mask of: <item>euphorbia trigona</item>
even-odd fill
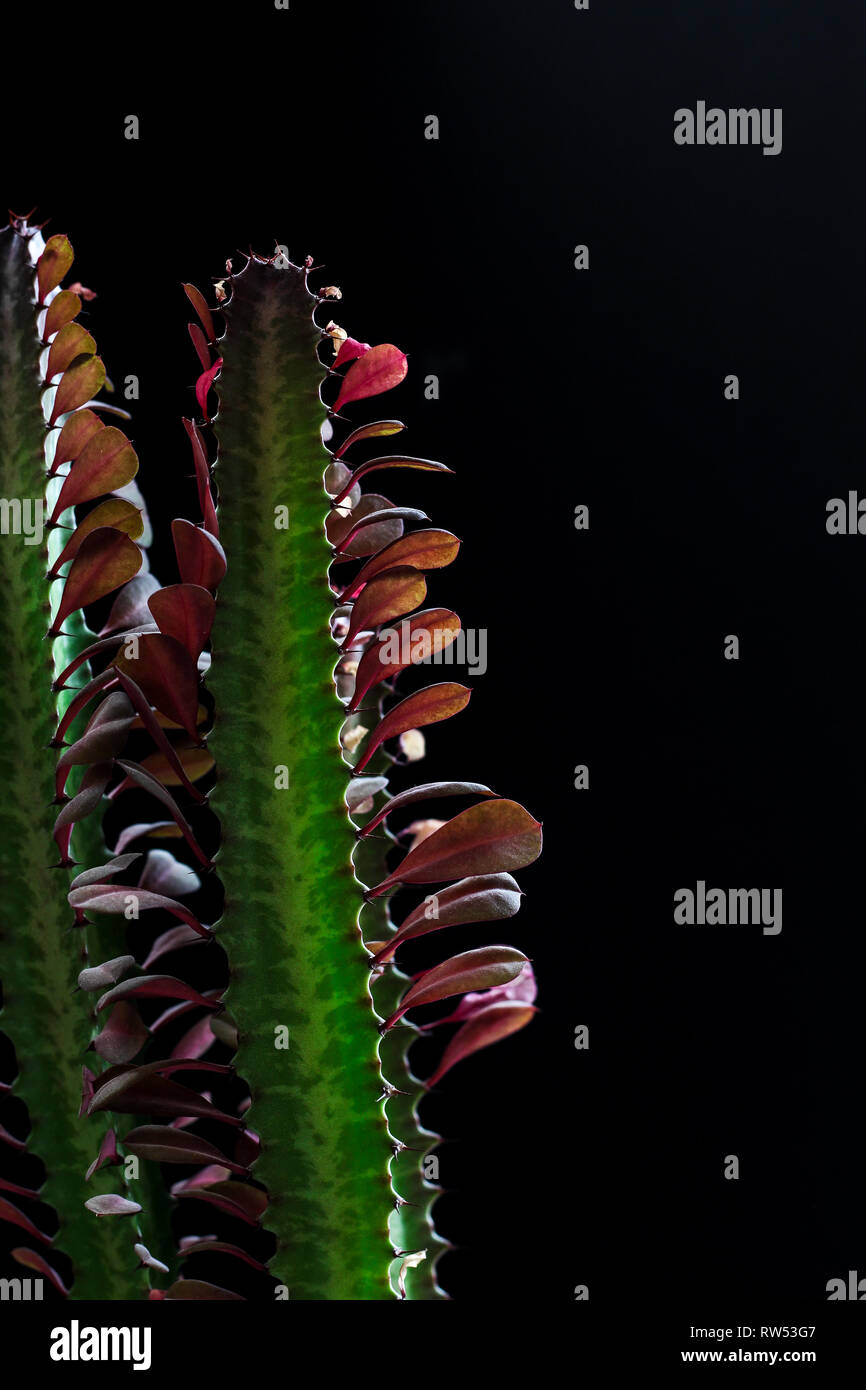
[[[185,420],[201,516],[172,523],[178,579],[161,588],[143,562],[146,526],[131,445],[94,399],[106,377],[92,337],[77,322],[81,298],[59,288],[73,258],[69,243],[14,218],[2,238],[2,491],[8,499],[47,495],[48,555],[10,535],[0,538],[6,680],[4,774],[11,796],[2,814],[4,1026],[18,1049],[17,1092],[30,1110],[30,1148],[46,1166],[39,1193],[61,1222],[54,1245],[73,1261],[72,1297],[136,1298],[170,1266],[156,1297],[232,1298],[235,1270],[264,1267],[244,1236],[260,1227],[273,1235],[268,1271],[284,1296],[306,1299],[438,1298],[429,1211],[437,1189],[422,1175],[423,1150],[436,1140],[418,1123],[417,1100],[459,1060],[526,1025],[534,1012],[531,970],[523,953],[501,944],[465,949],[409,980],[393,962],[403,944],[447,927],[496,921],[517,912],[521,893],[511,873],[538,857],[541,827],[521,806],[474,782],[437,782],[388,794],[389,742],[446,719],[467,705],[469,689],[444,680],[395,699],[394,682],[407,666],[444,650],[460,631],[456,613],[424,604],[427,574],[452,562],[460,543],[421,512],[360,488],[369,475],[407,468],[441,474],[444,465],[400,453],[360,456],[404,429],[397,419],[353,423],[357,405],[402,381],[407,357],[393,344],[366,345],[314,316],[334,296],[310,292],[307,265],[254,254],[217,284],[214,305],[190,284],[184,287],[199,320],[188,327],[202,369],[195,392],[202,418]],[[160,1162],[192,1173],[171,1191],[231,1220],[232,1239],[187,1238],[174,1253]],[[458,1026],[426,1084],[413,1077],[405,1054],[418,1032],[406,1012],[463,995],[446,1019]],[[26,1233],[15,1257],[63,1286],[51,1263],[52,1243],[28,1214],[37,1189],[5,1181],[0,1216]],[[471,801],[448,820],[429,822],[397,864],[387,816],[442,797]],[[154,814],[113,832],[113,858],[102,844],[99,810],[121,808],[133,792]],[[214,873],[224,888],[224,909],[212,924],[182,900]],[[395,928],[388,900],[404,883],[428,894]],[[199,819],[203,805],[219,818],[219,849],[204,849]],[[88,631],[82,611],[115,594],[99,635]],[[205,960],[225,966],[218,985],[205,985],[184,963]],[[196,1277],[193,1259],[220,1256],[220,1284]],[[240,1077],[247,1094],[217,1104],[213,1093]],[[81,1059],[89,1039],[92,1052],[76,1122]],[[52,833],[60,867],[46,869]],[[193,868],[166,852],[167,837]],[[410,639],[395,649],[392,624]],[[60,750],[53,775],[46,743]]]

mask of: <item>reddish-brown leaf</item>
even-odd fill
[[[66,371],[57,387],[48,425],[53,425],[62,414],[76,410],[86,402],[92,399],[105,383],[106,374],[102,359],[97,356],[89,356],[82,361],[71,367]]]
[[[97,1157],[91,1164],[85,1174],[85,1180],[89,1181],[95,1172],[107,1165],[112,1166],[118,1165],[123,1162],[123,1156],[118,1152],[116,1134],[113,1128],[109,1128],[103,1138],[100,1147]]]
[[[212,494],[210,473],[205,446],[199,430],[193,421],[184,418],[183,424],[192,446],[198,494],[205,529],[212,535],[218,538],[219,530]],[[214,367],[222,365],[222,358]],[[205,413],[205,408],[202,404],[202,412]]]
[[[411,1008],[433,1003],[448,997],[473,991],[484,990],[508,984],[520,975],[528,958],[515,948],[494,945],[464,952],[421,973],[402,997],[399,1008],[382,1024],[383,1031],[391,1028]]]
[[[192,284],[184,283],[183,288],[189,300],[196,312],[202,324],[209,343],[213,344],[215,340],[215,331],[211,312],[201,292]]]
[[[474,805],[448,821],[408,853],[398,868],[371,892],[374,897],[398,883],[419,883],[436,882],[471,875],[496,873],[521,868],[533,862],[541,852],[542,840],[541,825],[518,803],[504,798]]]
[[[206,339],[200,327],[196,324],[191,323],[187,325],[189,334],[198,356],[203,369],[207,370],[211,364],[211,358]]]
[[[191,985],[172,976],[164,975],[149,975],[123,981],[101,996],[96,1005],[97,1013],[120,1000],[132,997],[178,999],[211,1009],[219,1006],[218,1000],[206,997],[194,989]]]
[[[142,563],[142,553],[138,547],[127,535],[110,527],[101,527],[85,537],[70,567],[50,635],[57,636],[66,618],[73,612],[93,602],[111,592],[136,574]]]
[[[215,600],[207,588],[196,584],[182,583],[160,588],[149,597],[148,606],[162,633],[175,639],[183,645],[193,661],[197,660],[209,637],[215,614]]]
[[[414,728],[418,728],[447,719],[466,707],[473,693],[469,688],[456,683],[445,682],[430,686],[413,693],[389,710],[371,734],[362,756],[355,764],[354,772],[360,772],[383,742]],[[390,803],[380,814],[379,820],[391,809]]]
[[[402,622],[399,629],[391,630],[370,645],[359,662],[356,676],[355,691],[347,708],[352,713],[361,703],[368,690],[373,686],[388,679],[415,662],[425,660],[447,648],[455,639],[460,629],[460,620],[451,610],[436,608],[423,611]]]
[[[325,527],[327,537],[333,546],[341,552],[338,562],[369,555],[375,550],[400,538],[403,533],[403,521],[398,515],[386,516],[375,524],[357,530],[357,522],[374,513],[398,511],[389,499],[379,494],[369,493],[363,495],[349,513],[344,513],[344,509],[332,509],[327,516]],[[347,538],[353,527],[357,533],[351,543],[347,543]]]
[[[205,1187],[197,1187],[188,1183],[174,1184],[171,1195],[203,1201],[252,1226],[258,1225],[267,1206],[267,1195],[258,1188],[228,1179],[210,1184]]]
[[[136,887],[91,884],[69,891],[68,900],[72,908],[103,914],[123,914],[133,906],[137,912],[158,909],[167,911],[178,918],[203,937],[210,935],[210,929],[199,922],[198,918],[188,908],[169,897]]]
[[[424,1084],[429,1088],[436,1084],[456,1063],[484,1048],[514,1033],[528,1024],[537,1011],[532,1005],[511,1001],[497,1001],[475,1015],[460,1027],[449,1043],[437,1068]]]
[[[513,916],[520,908],[521,891],[516,879],[509,873],[492,873],[462,880],[427,896],[400,924],[399,929],[380,947],[374,957],[375,966],[391,958],[402,942],[427,935],[428,931],[438,931],[445,927],[459,927],[471,922],[495,922]]]
[[[51,1238],[38,1229],[32,1221],[13,1204],[0,1196],[0,1220],[19,1227],[32,1237],[43,1242],[47,1245],[51,1243]]]
[[[334,454],[334,459],[341,459],[348,449],[355,443],[363,439],[389,436],[403,431],[406,427],[402,422],[395,420],[383,420],[369,423],[352,430]]]
[[[206,530],[183,519],[177,519],[172,522],[172,531],[179,570],[182,582],[199,585],[214,593],[225,574],[227,566],[225,553],[219,541]]]
[[[76,318],[82,307],[81,297],[67,288],[56,294],[47,308],[42,341],[47,343],[49,339],[67,324]]]
[[[16,1247],[10,1251],[10,1255],[19,1264],[32,1270],[49,1281],[62,1297],[68,1296],[68,1290],[56,1270],[38,1253],[23,1247]]]
[[[74,558],[86,536],[101,527],[109,527],[122,532],[135,541],[142,535],[143,523],[141,511],[129,502],[121,498],[114,497],[107,499],[92,510],[81,522],[52,566],[49,578],[55,578],[65,564]]]
[[[429,519],[425,513],[419,509],[410,507],[400,507],[389,504],[386,508],[370,512],[363,516],[359,515],[359,508],[354,509],[349,519],[352,524],[345,537],[336,548],[340,556],[344,559],[353,558],[370,553],[369,547],[373,536],[378,542],[383,527],[392,527],[395,521],[420,521]]]
[[[108,617],[98,636],[103,638],[106,634],[150,624],[151,616],[147,600],[160,586],[153,574],[148,572],[135,577],[122,589],[115,599]]]
[[[152,705],[179,724],[194,741],[198,742],[197,719],[199,704],[199,677],[195,662],[183,644],[177,638],[160,633],[141,634],[137,639],[137,656],[133,658],[122,651],[116,656],[113,663],[117,670],[128,673],[141,689]]]
[[[168,1126],[145,1125],[129,1131],[124,1138],[124,1146],[127,1151],[140,1157],[163,1163],[190,1164],[217,1163],[235,1173],[243,1176],[247,1171],[246,1167],[227,1158],[218,1147],[195,1134]]]
[[[112,1065],[129,1063],[140,1051],[149,1037],[149,1030],[143,1022],[134,1004],[127,1001],[119,1001],[114,1007],[101,1031],[92,1041],[91,1048],[105,1061]]]
[[[55,376],[66,371],[72,361],[79,356],[93,356],[96,351],[96,341],[79,323],[68,322],[59,330],[50,346],[45,377],[46,382],[51,382]]]
[[[77,459],[85,446],[94,434],[107,427],[91,409],[77,410],[67,418],[59,432],[55,446],[55,450],[50,472],[52,476],[64,464]]]
[[[117,758],[117,763],[139,788],[151,794],[165,806],[201,864],[210,869],[211,862],[198,843],[189,823],[183,815],[172,796],[161,783],[137,763]],[[167,835],[169,830],[161,829],[158,833]],[[116,848],[120,849],[121,843],[119,839]],[[146,827],[151,833],[155,833],[151,827]],[[125,844],[129,842],[127,837],[123,842]],[[165,823],[155,823],[160,827]]]
[[[334,505],[339,505],[354,485],[358,485],[362,479],[372,472],[398,468],[406,468],[425,471],[432,471],[450,474],[454,471],[441,463],[430,460],[400,455],[384,456],[370,460],[361,465],[352,473],[340,492],[333,500]]]
[[[415,531],[394,541],[365,562],[354,579],[346,587],[343,594],[344,601],[357,593],[362,585],[377,575],[397,566],[408,566],[421,570],[437,569],[449,565],[457,555],[461,542],[449,532],[429,528]]]
[[[427,590],[426,582],[421,571],[413,568],[394,568],[367,584],[354,604],[348,629],[343,642],[343,652],[347,651],[359,632],[374,628],[412,611],[425,599]]]
[[[184,1279],[174,1282],[164,1294],[165,1300],[170,1301],[182,1300],[187,1301],[193,1300],[198,1301],[246,1301],[242,1295],[205,1281],[190,1279]]]
[[[67,508],[121,488],[131,481],[138,469],[137,456],[125,434],[117,427],[107,426],[91,434],[64,480],[50,519],[55,522]]]

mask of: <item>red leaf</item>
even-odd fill
[[[483,784],[464,782],[436,782],[412,787],[391,797],[386,803],[364,826],[360,832],[361,836],[367,835],[379,825],[391,812],[422,800],[469,795],[494,798],[499,795]]]
[[[403,533],[403,521],[390,501],[381,494],[364,494],[347,515],[342,509],[332,509],[326,519],[325,528],[327,537],[333,546],[341,552],[335,559],[335,563],[368,555],[381,547],[399,539]],[[357,526],[358,521],[374,513],[395,513],[395,515],[386,515],[374,524],[358,530],[354,539],[347,544],[348,533]]]
[[[99,1056],[112,1065],[129,1063],[141,1050],[150,1034],[134,1005],[121,1000],[114,1007],[101,1032],[93,1039],[91,1046]]]
[[[51,1238],[39,1230],[29,1218],[16,1207],[4,1198],[0,1197],[0,1219],[23,1229],[26,1233],[34,1238],[47,1244],[51,1244]]]
[[[363,584],[370,581],[374,576],[397,566],[408,566],[423,570],[442,568],[451,563],[458,552],[461,542],[449,532],[436,529],[422,529],[397,539],[366,561],[353,580],[346,586],[342,596],[344,601],[357,593]]]
[[[64,620],[73,612],[93,602],[111,592],[136,574],[142,563],[142,552],[128,536],[109,527],[101,527],[86,537],[70,567],[49,636],[56,637],[61,630]]]
[[[212,1009],[220,1006],[217,1000],[207,998],[196,991],[191,985],[172,976],[164,975],[147,975],[123,981],[101,996],[96,1005],[96,1013],[122,999],[132,997],[153,998],[169,998],[182,1000]]]
[[[51,515],[51,521],[56,521],[67,508],[124,487],[136,475],[138,468],[137,455],[123,432],[115,427],[107,426],[93,433],[84,445],[64,481]]]
[[[427,1023],[425,1027],[438,1027],[445,1023],[461,1022],[475,1016],[492,1003],[503,1000],[532,1004],[537,996],[537,984],[531,964],[528,960],[519,975],[511,982],[479,993],[471,992],[464,995],[454,1012],[445,1018],[437,1018],[433,1024]]]
[[[138,656],[134,658],[119,652],[113,663],[117,670],[128,673],[144,693],[151,704],[182,727],[197,744],[201,740],[197,730],[199,679],[195,661],[179,640],[163,633],[141,634],[137,639]]]
[[[498,1001],[481,1011],[461,1026],[449,1043],[437,1068],[424,1084],[428,1088],[434,1085],[458,1062],[480,1050],[514,1033],[528,1024],[537,1010],[531,1005],[510,1001]]]
[[[159,589],[160,585],[152,573],[138,574],[120,591],[114,601],[106,622],[98,635],[102,637],[109,633],[150,624],[151,616],[147,601],[151,595]]]
[[[188,331],[198,356],[203,369],[207,370],[211,364],[211,358],[206,339],[202,331],[198,325],[190,323],[188,326]]]
[[[185,283],[183,288],[189,300],[193,306],[204,328],[209,343],[213,344],[215,340],[215,331],[211,313],[201,292],[193,284]]]
[[[104,914],[123,914],[129,906],[135,906],[137,912],[158,909],[167,911],[181,920],[202,937],[210,937],[211,929],[201,924],[195,914],[172,898],[146,890],[124,886],[103,885],[87,885],[70,891],[67,899],[73,908]]]
[[[331,365],[333,370],[337,370],[347,362],[354,360],[371,350],[371,345],[367,343],[362,343],[348,336],[342,343],[335,359]]]
[[[399,468],[406,468],[424,471],[432,471],[452,474],[453,470],[441,463],[429,460],[400,455],[384,456],[370,460],[359,466],[350,476],[339,493],[333,499],[333,505],[338,505],[354,486],[360,483],[361,479],[371,472]]]
[[[142,969],[147,970],[158,960],[164,956],[176,950],[185,948],[191,945],[200,944],[207,939],[186,924],[182,924],[176,927],[169,929],[156,938],[146,958],[142,963]]]
[[[400,432],[406,428],[402,422],[395,420],[387,420],[373,422],[360,426],[351,432],[336,451],[333,457],[339,460],[354,443],[367,438],[382,437],[389,436]]]
[[[238,1128],[244,1125],[242,1121],[219,1110],[197,1092],[165,1077],[153,1076],[138,1078],[137,1073],[143,1068],[131,1068],[137,1079],[120,1088],[105,1088],[105,1095],[98,1089],[88,1110],[91,1114],[107,1108],[120,1114],[149,1115],[164,1117],[186,1116],[208,1119]]]
[[[24,1247],[17,1247],[10,1250],[10,1255],[19,1264],[34,1271],[41,1276],[47,1279],[60,1294],[64,1297],[68,1296],[68,1290],[54,1268],[39,1254]]]
[[[175,784],[184,786],[193,798],[200,803],[207,798],[195,788],[187,773],[182,757],[168,739],[142,690],[132,678],[118,666],[115,666],[117,677],[128,698],[137,712],[143,726],[150,734],[160,752],[145,759],[146,763],[151,761],[154,756],[162,758],[167,766],[172,769],[175,775]]]
[[[444,650],[454,641],[460,629],[460,620],[451,610],[435,608],[426,610],[402,622],[399,630],[389,632],[370,645],[359,662],[356,677],[355,692],[347,707],[348,712],[353,712],[371,687],[388,679],[412,664]]]
[[[205,446],[198,428],[194,422],[184,418],[183,423],[192,446],[199,501],[202,512],[204,528],[215,537],[219,537],[219,530],[211,487],[211,478]],[[216,367],[222,364],[221,358]],[[202,404],[202,412],[205,413],[205,408]]]
[[[197,1239],[193,1237],[183,1241],[180,1253],[184,1259],[191,1255],[199,1253],[224,1253],[234,1256],[259,1271],[263,1271],[267,1268],[242,1248],[227,1242],[209,1238]]]
[[[147,605],[162,633],[180,642],[186,649],[193,661],[197,660],[209,637],[215,614],[215,601],[208,589],[196,584],[182,583],[161,588],[151,595]]]
[[[159,1162],[182,1164],[200,1164],[217,1163],[237,1174],[244,1175],[248,1171],[246,1167],[227,1158],[216,1146],[196,1135],[168,1126],[153,1126],[145,1125],[132,1130],[124,1136],[124,1146],[127,1151],[140,1157]]]
[[[47,295],[57,286],[70,269],[74,259],[74,253],[68,238],[63,234],[55,234],[48,239],[36,265],[37,281],[39,303],[43,305]]]
[[[338,553],[343,559],[356,557],[370,553],[370,547],[375,536],[377,545],[380,541],[380,527],[389,526],[396,522],[429,520],[425,513],[419,509],[410,507],[399,507],[389,504],[386,508],[360,515],[360,508],[355,508],[349,518],[351,525],[345,536],[336,547]],[[363,535],[360,545],[356,541],[363,531]]]
[[[422,883],[440,881],[464,876],[515,870],[531,863],[540,855],[542,842],[541,825],[518,803],[504,798],[473,806],[455,816],[408,853],[398,868],[371,892],[374,897],[398,883]]]
[[[337,412],[348,403],[382,393],[398,385],[405,378],[408,367],[406,355],[392,344],[381,344],[373,347],[361,357],[355,360],[347,372],[333,410]]]
[[[204,1201],[252,1226],[258,1225],[267,1206],[266,1194],[253,1186],[230,1180],[210,1184],[206,1187],[195,1187],[188,1183],[177,1184],[172,1187],[172,1195]]]
[[[177,1281],[165,1291],[164,1298],[169,1301],[184,1300],[200,1300],[246,1301],[242,1295],[201,1280],[183,1279]]]
[[[166,807],[199,861],[207,868],[211,868],[211,862],[200,847],[188,822],[180,810],[171,794],[162,786],[160,782],[138,764],[117,758],[117,764],[141,789],[150,793]],[[119,839],[117,848],[121,847]]]
[[[91,356],[66,371],[57,386],[49,422],[50,426],[54,425],[60,416],[76,409],[94,397],[104,384],[106,374],[102,359],[96,356]]]
[[[198,377],[195,389],[196,398],[204,418],[210,420],[207,409],[207,398],[215,378],[223,364],[223,358],[218,358],[211,366]]]
[[[185,583],[196,584],[214,592],[225,575],[227,567],[225,553],[219,541],[207,531],[183,519],[177,519],[172,522],[172,532],[181,580]]]
[[[380,576],[365,586],[353,607],[348,628],[342,646],[343,653],[348,651],[354,638],[360,632],[377,627],[416,608],[426,597],[427,587],[422,572],[413,568],[396,568]]]
[[[462,953],[421,973],[404,995],[397,1010],[382,1025],[383,1031],[393,1027],[408,1009],[432,1003],[457,994],[488,989],[509,984],[520,975],[528,958],[515,948],[503,946],[488,946]]]
[[[361,758],[355,763],[354,772],[360,772],[382,743],[411,729],[421,727],[447,719],[466,707],[473,692],[469,688],[456,683],[440,683],[414,692],[387,712],[371,735],[367,746]],[[379,821],[391,808],[390,803],[380,814]],[[443,791],[440,795],[450,794]]]
[[[97,1157],[90,1165],[85,1175],[85,1180],[89,1181],[93,1174],[104,1166],[108,1165],[112,1166],[121,1164],[124,1160],[118,1150],[116,1134],[113,1128],[109,1128],[103,1138],[100,1147]]]

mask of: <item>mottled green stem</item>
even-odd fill
[[[25,535],[4,534],[0,536],[0,652],[2,656],[0,773],[0,958],[4,995],[0,1025],[15,1044],[18,1070],[15,1092],[27,1106],[31,1125],[29,1147],[43,1162],[47,1173],[40,1197],[56,1211],[61,1225],[55,1243],[75,1260],[75,1298],[140,1298],[147,1284],[131,1249],[137,1234],[127,1219],[97,1218],[83,1206],[86,1197],[117,1188],[116,1173],[110,1169],[85,1186],[84,1174],[98,1147],[99,1131],[79,1111],[82,1066],[91,1034],[89,998],[74,989],[83,962],[81,933],[72,929],[73,914],[66,901],[69,874],[51,865],[55,760],[48,747],[59,712],[49,692],[54,672],[51,644],[44,638],[49,625],[47,544],[25,544]],[[0,241],[0,496],[7,500],[42,499],[44,487],[44,423],[41,409],[32,271],[24,240],[10,230]],[[69,620],[65,627],[72,635],[57,641],[53,656],[62,666],[86,639],[82,624]],[[22,1232],[21,1245],[36,1245]]]
[[[355,838],[344,803],[347,775],[338,739],[343,715],[331,680],[337,652],[329,633],[328,545],[323,531],[328,502],[321,481],[327,458],[319,435],[325,412],[318,395],[323,370],[316,357],[320,338],[303,272],[253,263],[233,282],[219,391],[219,519],[229,570],[219,592],[210,681],[217,710],[211,744],[219,772],[212,803],[221,820],[223,840],[217,866],[227,896],[220,932],[232,966],[227,1003],[240,1028],[237,1068],[252,1088],[251,1126],[263,1135],[262,1154],[253,1171],[271,1194],[265,1222],[279,1242],[270,1269],[294,1299],[390,1300],[388,1223],[394,1200],[388,1169],[392,1148],[385,1121],[368,966],[357,922],[362,897],[350,861]],[[277,529],[278,508],[288,506],[289,528]],[[290,1029],[287,1050],[275,1046],[281,1026]],[[280,790],[280,767],[288,769],[289,787]]]

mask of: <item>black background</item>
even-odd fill
[[[862,538],[826,535],[825,502],[866,484],[862,455],[863,187],[861,164],[865,19],[849,6],[796,3],[601,3],[582,14],[566,0],[344,6],[292,0],[288,13],[259,0],[231,13],[206,8],[115,13],[103,35],[63,33],[75,62],[15,80],[3,137],[6,199],[15,212],[36,206],[76,247],[75,277],[99,291],[87,314],[111,375],[142,382],[131,430],[156,527],[195,507],[181,414],[193,414],[196,368],[181,280],[207,285],[234,252],[285,242],[294,261],[309,253],[345,295],[334,316],[356,338],[396,342],[410,354],[410,375],[385,406],[409,424],[411,451],[445,460],[458,475],[392,487],[464,539],[460,560],[431,585],[431,596],[489,632],[489,666],[466,713],[429,737],[424,777],[471,777],[520,800],[545,822],[544,859],[520,876],[527,898],[507,937],[535,960],[541,1011],[528,1031],[454,1071],[427,1115],[447,1135],[438,1225],[460,1248],[440,1269],[455,1299],[562,1303],[584,1282],[593,1304],[733,1298],[822,1303],[827,1280],[866,1267],[862,1174]],[[702,877],[709,885],[783,888],[784,929],[675,927],[672,893]],[[784,108],[783,149],[676,147],[672,113],[696,103]],[[168,549],[156,547],[153,569],[173,583]],[[572,790],[575,764],[590,765],[590,791]],[[723,399],[725,374],[739,374],[741,400]],[[572,268],[576,243],[590,246],[589,272]],[[573,530],[576,504],[590,506],[590,531]],[[740,1181],[722,1178],[726,1154],[740,1156]],[[740,661],[723,660],[724,637],[739,635]],[[139,142],[122,136],[127,113],[141,118]],[[576,1025],[590,1026],[590,1051],[574,1051]],[[426,374],[439,375],[441,399],[424,400]],[[439,116],[440,140],[424,139],[426,115]]]

